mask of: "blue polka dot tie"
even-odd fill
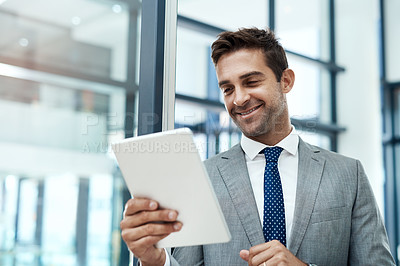
[[[272,147],[270,148],[265,148],[264,153],[266,160],[264,179],[264,205],[263,228],[263,232],[266,242],[273,240],[279,240],[282,244],[286,246],[286,235],[285,216],[284,201],[281,181],[278,169],[278,159],[283,149],[280,147]]]

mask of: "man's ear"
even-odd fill
[[[281,88],[283,93],[287,93],[290,92],[294,85],[295,80],[295,76],[294,71],[288,68],[283,71],[280,83],[281,84]]]

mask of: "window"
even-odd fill
[[[309,142],[335,151],[337,134],[344,129],[336,125],[335,112],[335,73],[344,70],[333,63],[335,58],[331,58],[331,39],[332,34],[330,24],[334,22],[329,10],[330,1],[316,1],[311,5],[295,1],[276,1],[276,9],[270,10],[274,5],[275,1],[252,1],[251,3],[213,2],[208,5],[202,1],[187,1],[183,0],[179,2],[178,29],[177,67],[176,80],[177,86],[176,121],[176,126],[193,126],[199,134],[204,134],[203,141],[222,144],[209,128],[221,123],[219,131],[228,131],[228,139],[236,139],[226,142],[225,149],[236,143],[240,140],[240,132],[230,121],[222,123],[220,119],[223,113],[222,97],[218,89],[214,67],[210,58],[210,47],[219,32],[226,30],[236,30],[240,27],[249,27],[253,26],[265,28],[268,24],[275,25],[276,34],[287,51],[289,64],[296,74],[296,81],[293,90],[288,94],[289,110],[293,123],[299,131]],[[186,120],[189,116],[193,117],[193,121]],[[207,153],[208,158],[215,153]],[[217,113],[213,113],[215,109],[219,109]],[[221,149],[217,145],[216,152]],[[206,111],[212,107],[212,111]]]
[[[276,1],[276,31],[285,49],[310,57],[317,59],[328,60],[330,59],[329,34],[329,5],[328,0],[297,1],[295,0],[282,0],[280,1]]]
[[[140,5],[140,1],[94,1],[80,0],[55,2],[46,0],[35,2],[20,0],[0,1],[0,44],[2,48],[0,53],[0,122],[3,126],[0,132],[0,215],[0,265],[115,265],[119,263],[121,244],[118,237],[122,208],[123,181],[110,152],[109,143],[114,140],[123,138],[125,134],[125,120],[136,120],[134,112],[126,114],[126,106],[133,105],[137,79],[137,55]],[[135,132],[135,124],[128,131]]]

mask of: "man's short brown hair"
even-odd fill
[[[230,31],[226,31],[219,34],[217,40],[212,45],[212,59],[215,65],[217,65],[219,60],[223,55],[243,49],[260,49],[264,54],[267,66],[272,69],[278,81],[280,81],[283,72],[288,66],[286,55],[285,51],[276,38],[273,32],[268,29],[246,28],[242,28],[234,32]]]

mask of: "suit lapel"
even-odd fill
[[[247,166],[245,160],[244,153],[239,145],[236,145],[222,156],[218,167],[225,184],[229,193],[234,206],[244,229],[252,246],[265,242],[264,237],[262,232],[262,228],[250,180],[248,174]]]
[[[311,217],[319,187],[325,163],[325,159],[319,156],[319,150],[305,143],[300,138],[299,145],[299,157],[298,174],[295,209],[290,242],[289,240],[289,250],[295,255],[296,255],[303,239]]]

